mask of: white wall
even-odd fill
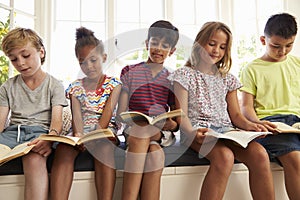
[[[297,56],[300,56],[300,1],[298,0],[286,0],[286,8],[287,12],[295,16],[297,20],[298,26],[298,32],[294,45],[292,53]]]

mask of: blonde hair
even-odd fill
[[[42,38],[34,31],[30,29],[18,27],[8,32],[3,39],[1,44],[3,52],[4,52],[7,57],[13,49],[24,47],[25,46],[29,43],[31,43],[34,48],[38,51],[40,51],[43,47],[44,51],[44,57],[41,58],[41,64],[45,63],[46,51],[44,47]]]
[[[190,58],[188,60],[185,65],[189,67],[196,66],[198,66],[202,58],[199,55],[200,50],[208,43],[214,33],[220,30],[224,32],[227,36],[227,43],[225,53],[223,57],[219,62],[215,64],[222,75],[224,75],[228,73],[231,67],[232,63],[231,54],[232,38],[232,34],[228,26],[225,24],[221,22],[206,22],[201,28],[194,41]]]

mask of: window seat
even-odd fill
[[[190,149],[179,145],[175,145],[164,149],[166,154],[166,166],[164,169],[161,181],[161,199],[166,200],[199,199],[199,195],[202,183],[209,165],[209,161],[205,158],[199,159],[197,153]],[[75,167],[74,178],[70,196],[70,200],[84,199],[91,200],[97,199],[94,185],[93,158],[87,151],[79,154],[75,162]],[[17,158],[1,166],[0,167],[0,188],[1,198],[12,200],[18,200],[23,199],[24,181],[21,158]],[[239,199],[248,200],[252,199],[249,188],[248,181],[248,170],[242,163],[236,163],[231,174],[224,198],[232,200]],[[271,163],[276,194],[276,199],[284,200],[288,200],[285,190],[284,185],[283,171],[281,167],[275,163]],[[121,148],[116,151],[116,158],[117,176],[114,196],[114,200],[119,200],[121,196],[124,157],[125,153]],[[47,165],[49,173],[52,162],[54,153],[49,156]]]

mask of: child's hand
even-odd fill
[[[202,144],[203,143],[206,136],[205,135],[205,134],[208,130],[208,128],[199,128],[194,131],[195,133],[195,141],[199,143],[200,144]]]
[[[177,122],[171,118],[167,118],[162,129],[162,130],[166,131],[170,131],[175,130],[177,126]]]
[[[81,137],[85,134],[77,132],[73,134],[75,135],[73,136],[77,137]]]
[[[45,157],[49,156],[52,151],[52,142],[40,140],[36,138],[27,145],[31,146],[29,145],[35,145],[35,147],[31,150],[34,152],[38,153],[43,156]]]
[[[261,120],[260,123],[262,125],[268,130],[271,132],[274,132],[277,127],[276,125],[269,121],[265,120]]]
[[[263,132],[267,132],[268,130],[263,124],[257,123],[250,123],[247,128],[246,130],[251,131]]]

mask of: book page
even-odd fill
[[[115,138],[115,136],[111,130],[109,129],[97,129],[88,133],[83,136],[78,140],[78,144],[79,144],[93,140],[104,138],[109,138],[107,139],[114,138]]]
[[[1,158],[10,151],[12,150],[7,146],[3,144],[0,144],[0,158]]]
[[[168,118],[179,117],[179,116],[183,117],[184,115],[183,111],[181,110],[183,109],[176,109],[178,110],[174,110],[161,114],[154,118],[153,122],[151,123],[154,124],[162,120],[164,120]]]
[[[245,148],[246,148],[249,142],[258,137],[263,135],[272,134],[269,132],[260,132],[237,130],[233,130],[222,134],[223,133],[219,133],[212,131],[207,132],[207,135],[210,135],[216,137],[216,138],[229,139],[236,142]]]
[[[72,145],[76,145],[77,141],[81,138],[78,137],[62,135],[53,135],[45,134],[41,134],[39,137],[39,139],[43,140],[52,141],[61,142]]]
[[[286,124],[282,122],[271,122],[276,125],[277,125],[277,131],[280,133],[285,133],[283,132],[290,133],[300,133],[300,129],[295,128]]]
[[[2,157],[1,156],[1,163],[3,164],[2,162],[6,162],[20,156],[27,154],[34,146],[34,145],[29,146],[26,144],[30,143],[28,142],[21,144],[15,147],[10,151],[7,153]]]
[[[135,124],[133,123],[139,124],[141,122],[147,122],[145,123],[150,124],[153,119],[153,118],[142,113],[134,111],[126,111],[128,112],[124,112],[120,113],[120,116],[124,122],[129,124],[130,125]]]

